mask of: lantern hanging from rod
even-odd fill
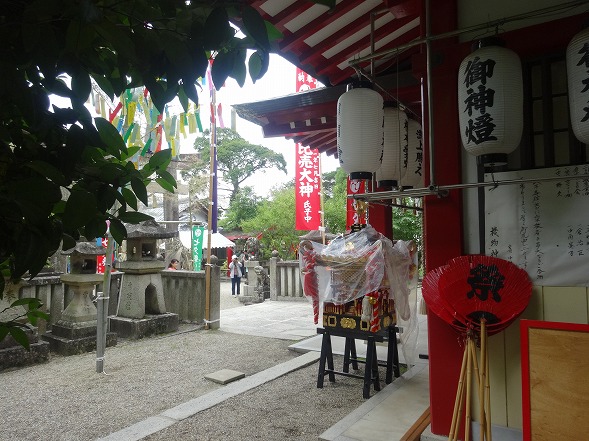
[[[575,136],[582,143],[589,144],[589,28],[586,28],[574,36],[567,47],[566,58],[569,106],[572,129]]]
[[[380,168],[376,172],[377,185],[380,187],[397,187],[401,178],[402,147],[407,141],[406,132],[407,116],[405,112],[399,109],[395,103],[391,102],[384,102],[384,142],[382,163]]]
[[[478,163],[493,168],[506,164],[508,154],[514,151],[519,145],[523,129],[523,86],[521,62],[516,53],[503,47],[500,40],[493,38],[478,41],[477,49],[464,59],[460,66],[458,81],[458,100],[460,129],[463,147],[470,153],[476,156]]]
[[[422,127],[420,123],[413,119],[409,119],[407,125],[407,154],[403,161],[402,168],[402,173],[401,184],[403,189],[416,188],[424,188],[423,150]]]
[[[349,85],[347,91],[338,98],[337,109],[337,149],[340,166],[349,174],[350,179],[371,179],[373,174],[381,165],[383,154],[383,99],[381,95],[372,89],[370,83],[362,82]]]

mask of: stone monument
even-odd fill
[[[8,368],[25,366],[49,361],[49,343],[48,343],[39,338],[39,332],[37,328],[29,324],[23,323],[21,317],[26,316],[26,309],[22,306],[9,308],[12,303],[20,298],[21,289],[26,283],[23,281],[13,283],[7,280],[2,299],[0,299],[0,320],[6,322],[13,321],[22,323],[22,329],[26,334],[29,344],[29,350],[26,349],[13,339],[10,334],[0,341],[0,371]]]
[[[61,280],[73,293],[72,299],[61,314],[61,318],[52,326],[51,330],[43,334],[42,338],[49,342],[51,351],[64,355],[72,355],[96,350],[97,316],[97,310],[93,302],[93,294],[96,286],[103,281],[105,275],[96,273],[97,267],[97,256],[105,255],[105,249],[91,242],[83,241],[77,243],[75,247],[61,253],[70,256],[70,272],[61,275]],[[117,345],[116,334],[108,331],[106,341],[107,346]]]
[[[115,332],[121,337],[136,339],[151,335],[177,331],[179,323],[178,314],[166,312],[161,274],[165,267],[164,261],[157,259],[157,240],[169,238],[178,236],[178,232],[168,230],[162,227],[153,220],[149,220],[137,225],[128,225],[126,242],[127,260],[117,263],[117,269],[123,273],[116,316],[109,317],[110,329]]]

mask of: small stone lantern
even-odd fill
[[[177,314],[166,312],[161,274],[165,267],[165,263],[157,258],[157,240],[170,238],[178,236],[178,232],[165,229],[152,219],[137,225],[127,225],[127,237],[126,242],[127,260],[117,263],[117,269],[123,272],[116,317],[109,317],[111,329],[116,332],[119,336],[129,338],[140,338],[151,334],[177,331],[179,321]]]
[[[95,349],[96,345],[97,319],[97,310],[92,300],[95,287],[104,280],[104,274],[96,274],[97,266],[97,257],[105,254],[105,249],[92,242],[83,241],[77,243],[75,247],[61,253],[70,257],[70,272],[62,275],[61,280],[73,292],[73,297],[63,312],[60,319],[52,327],[51,331],[44,334],[43,338],[49,342],[53,352],[57,352],[63,355],[71,355],[90,351]],[[116,335],[107,332],[107,347],[116,344]]]

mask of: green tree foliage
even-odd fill
[[[327,173],[323,176],[324,203],[323,201],[324,211],[324,219],[325,225],[328,231],[335,234],[345,233],[346,229],[347,187],[347,174],[342,168],[338,168],[336,171]]]
[[[243,182],[258,171],[275,168],[287,174],[286,163],[283,155],[261,145],[254,145],[245,140],[234,130],[227,128],[217,128],[217,167],[221,180],[228,184],[229,198],[230,202],[234,200]],[[203,135],[197,138],[194,144],[195,150],[199,153],[204,167],[204,162],[210,155],[210,131],[206,130]],[[205,170],[208,170],[208,162]]]
[[[224,218],[219,221],[219,226],[231,231],[242,230],[242,224],[247,220],[255,218],[258,212],[258,207],[261,202],[261,198],[256,195],[252,187],[246,186],[242,186],[231,201],[228,208],[225,212]]]
[[[393,238],[395,239],[408,241],[412,240],[416,242],[420,251],[422,249],[423,237],[423,220],[421,208],[422,199],[416,198],[401,198],[399,202],[400,207],[394,206],[393,209]],[[416,207],[413,209],[410,207]]]
[[[254,82],[267,71],[271,41],[281,35],[250,6],[237,2],[164,1],[154,0],[14,0],[5,3],[0,14],[0,177],[0,269],[4,276],[0,278],[0,296],[3,291],[5,276],[16,280],[27,272],[33,277],[57,249],[70,249],[81,235],[91,238],[104,235],[107,219],[116,242],[121,242],[126,234],[124,222],[137,223],[147,218],[136,210],[139,201],[148,204],[146,186],[153,179],[166,189],[175,188],[175,180],[166,170],[170,160],[169,150],[154,154],[140,171],[129,161],[139,148],[126,146],[120,134],[106,119],[92,117],[85,106],[94,84],[112,99],[130,88],[146,86],[156,107],[163,113],[165,104],[178,97],[185,110],[189,99],[198,104],[196,80],[204,75],[210,59],[214,58],[212,77],[217,90],[230,75],[243,85],[247,70]],[[246,38],[238,38],[229,20],[240,23]],[[50,105],[50,95],[60,96],[71,105]],[[256,50],[246,62],[247,48]]]
[[[270,257],[273,250],[277,250],[282,259],[290,260],[297,258],[297,252],[299,241],[299,236],[305,234],[305,232],[295,230],[295,189],[293,184],[289,184],[271,192],[270,199],[262,202],[259,206],[255,217],[242,223],[242,227],[244,231],[261,233],[261,246],[262,256],[266,259]]]

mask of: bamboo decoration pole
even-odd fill
[[[486,365],[485,370],[486,374],[485,383],[485,393],[486,415],[487,421],[486,425],[487,441],[492,441],[491,418],[490,388],[489,362],[488,351],[487,337],[487,333],[485,333],[485,353]]]
[[[471,412],[472,378],[472,352],[469,345],[472,345],[472,336],[469,334],[467,337],[467,353],[468,351],[467,360],[466,389],[465,412],[465,428],[464,441],[470,441]]]
[[[465,373],[467,358],[467,352],[465,348],[463,357],[457,390],[452,419],[450,431],[448,441],[452,441],[456,438],[454,436],[457,431],[457,428],[459,424],[458,420],[459,420],[460,405],[463,397],[463,390]]]
[[[480,360],[481,376],[479,384],[479,400],[480,412],[479,416],[480,422],[480,441],[484,441],[487,427],[491,423],[487,419],[485,408],[485,388],[487,373],[487,357],[486,350],[487,352],[486,338],[487,334],[486,327],[486,320],[481,318],[480,345]]]

